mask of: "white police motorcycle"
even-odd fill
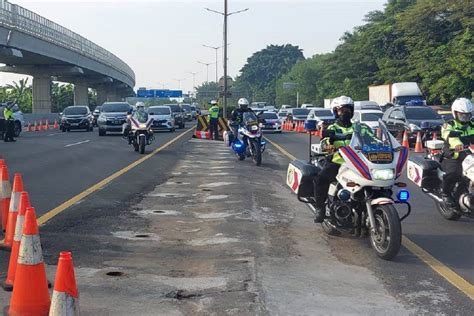
[[[128,142],[133,146],[135,151],[139,152],[141,154],[145,154],[145,145],[150,145],[155,140],[152,129],[153,122],[153,118],[151,118],[145,113],[142,115],[140,115],[136,112],[135,114],[130,116],[129,120],[130,124],[130,128],[128,134]]]
[[[230,144],[232,149],[239,160],[243,160],[247,157],[251,157],[257,166],[260,166],[262,162],[262,154],[265,150],[266,142],[262,138],[262,131],[259,120],[256,114],[252,112],[244,112],[242,123],[237,130],[238,135],[232,136],[233,140],[229,141],[227,134],[224,138],[226,143]]]
[[[381,133],[380,140],[371,134],[364,132],[359,122],[354,124],[354,130],[349,145],[338,149],[339,154],[345,159],[340,168],[335,182],[330,184],[326,206],[326,218],[322,224],[324,231],[332,235],[340,235],[343,231],[358,236],[369,235],[371,244],[378,256],[385,260],[389,260],[395,257],[399,251],[401,245],[402,233],[401,222],[411,213],[411,207],[408,202],[409,192],[404,189],[399,190],[396,200],[392,197],[394,187],[405,188],[406,184],[397,181],[401,174],[408,157],[408,150],[400,145],[396,139],[390,134],[383,122],[379,121]],[[287,184],[297,195],[299,201],[312,205],[313,211],[316,204],[315,193],[315,179],[320,172],[328,154],[320,144],[311,145],[310,161],[294,160],[289,165],[287,175]],[[403,204],[407,206],[408,212],[400,218],[394,205]],[[307,121],[306,130],[315,130],[317,126],[313,122]],[[345,136],[331,135],[338,140],[346,140]]]

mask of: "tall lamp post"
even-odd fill
[[[227,102],[228,91],[227,74],[227,45],[228,47],[227,40],[227,21],[229,16],[247,11],[250,9],[246,8],[246,9],[228,13],[228,0],[224,0],[224,12],[221,12],[206,8],[205,9],[211,12],[219,14],[223,16],[224,16],[224,42],[223,46],[224,52],[224,58],[223,56],[224,62],[224,94],[223,98],[224,102],[223,109],[223,114],[225,118],[226,116]]]
[[[187,78],[183,78],[179,79],[172,79],[178,82],[178,89],[181,90],[181,81],[183,81]]]
[[[215,81],[217,84],[218,80],[218,49],[223,48],[220,46],[213,47],[215,46],[202,45],[205,47],[210,48],[215,50],[215,58],[216,56],[215,65],[216,69],[215,70]]]
[[[209,73],[208,71],[209,65],[213,64],[211,63],[206,63],[199,61],[198,62],[198,63],[206,66],[207,77],[206,82],[207,84],[209,81]]]

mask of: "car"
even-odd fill
[[[308,121],[315,120],[317,124],[321,122],[323,122],[327,125],[331,124],[335,121],[335,117],[332,112],[331,110],[324,108],[311,108],[310,111],[307,116],[306,120]]]
[[[281,110],[293,108],[295,107],[292,105],[285,105],[285,104],[281,106]]]
[[[176,126],[181,129],[185,127],[185,119],[183,114],[183,110],[181,108],[178,104],[164,104],[165,106],[169,106],[172,112],[172,115],[175,122],[175,128]]]
[[[441,116],[435,111],[431,107],[423,105],[415,106],[398,105],[390,108],[385,111],[382,119],[391,133],[395,136],[400,136],[406,130],[410,131],[409,138],[410,144],[415,141],[417,132],[421,132],[427,128],[429,132],[435,132],[439,133],[444,122]]]
[[[441,114],[442,119],[446,122],[451,120],[455,117],[451,114],[453,113],[449,110],[440,110],[437,112],[440,116]]]
[[[292,122],[301,121],[305,121],[310,111],[310,109],[294,108],[289,108],[288,111],[287,120],[291,121]]]
[[[379,127],[379,119],[382,119],[384,113],[380,110],[362,109],[364,110],[356,110],[354,111],[354,115],[352,120],[355,122],[355,121],[359,122],[368,126],[374,131]]]
[[[96,107],[93,112],[92,115],[93,113],[93,126],[97,126],[97,120],[100,114],[100,112],[101,106],[96,106]]]
[[[193,103],[191,106],[195,108],[196,112],[197,115],[201,115],[201,109],[199,104],[197,103]]]
[[[69,106],[65,108],[61,114],[60,129],[63,132],[68,132],[75,129],[83,129],[86,131],[93,131],[93,116],[88,106],[76,105],[74,106]]]
[[[154,118],[153,119],[152,131],[164,130],[168,130],[171,132],[175,132],[175,122],[171,112],[171,108],[168,106],[150,106],[148,109],[148,114],[150,118]]]
[[[180,106],[183,111],[184,117],[186,121],[192,121],[193,119],[192,111],[191,106],[190,104],[180,104]]]
[[[284,109],[280,110],[277,114],[280,120],[282,121],[286,120],[288,115],[288,111],[286,110],[282,110]]]
[[[282,131],[282,123],[277,114],[278,113],[276,113],[272,111],[268,111],[270,112],[265,112],[259,115],[259,119],[260,119],[264,120],[262,130],[267,131],[271,131],[279,133],[283,132]]]
[[[312,108],[316,107],[312,104],[302,104],[301,107],[302,108],[306,109],[307,108]]]
[[[250,106],[251,109],[256,112],[260,111],[264,111],[266,106],[267,106],[267,102],[252,102]]]
[[[366,101],[355,101],[354,104],[354,109],[357,110],[381,110],[381,107],[376,103],[378,102],[365,100]]]
[[[197,119],[198,113],[199,115],[198,110],[196,106],[192,104],[190,107],[191,107],[191,111],[192,117],[193,119]]]
[[[132,108],[130,104],[126,102],[106,102],[102,105],[100,114],[98,120],[99,136],[105,136],[107,132],[122,132],[122,127],[124,123],[126,123],[128,113]]]

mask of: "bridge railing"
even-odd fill
[[[96,44],[76,33],[33,12],[20,6],[10,3],[5,0],[0,0],[0,25],[4,26],[7,28],[19,31],[76,52],[94,60],[96,60],[114,69],[128,77],[134,84],[135,78],[133,70],[124,62],[115,55]]]

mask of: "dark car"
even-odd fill
[[[178,128],[182,128],[181,129],[185,127],[185,119],[183,114],[183,110],[181,108],[178,104],[165,104],[165,106],[169,106],[172,112],[172,116],[173,116],[175,122],[175,126],[178,126]]]
[[[388,109],[384,114],[382,119],[385,123],[388,129],[394,136],[401,136],[405,130],[409,130],[409,140],[411,144],[415,141],[417,132],[425,132],[430,133],[435,132],[439,133],[444,122],[441,116],[429,106],[395,106]]]
[[[69,106],[64,109],[61,116],[60,129],[64,132],[68,131],[75,129],[83,129],[86,131],[93,131],[93,116],[88,106]]]
[[[122,132],[122,126],[126,121],[128,112],[131,110],[131,105],[126,102],[107,102],[102,105],[100,114],[98,118],[99,136],[104,136],[108,132]]]
[[[183,115],[186,121],[192,121],[194,117],[193,117],[191,105],[189,104],[180,104],[180,106],[183,111]]]

